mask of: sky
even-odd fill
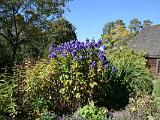
[[[160,0],[74,0],[68,4],[67,5],[70,11],[71,12],[67,11],[65,13],[65,18],[71,22],[76,28],[76,32],[78,40],[83,41],[87,40],[85,39],[87,38],[92,39],[94,38],[96,40],[100,39],[101,33],[102,35],[102,30],[104,26],[107,22],[114,21],[118,19],[122,19],[126,24],[129,24],[129,21],[134,18],[138,18],[141,22],[142,21],[146,19],[152,20],[153,24],[160,24]]]

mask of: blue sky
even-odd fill
[[[65,15],[66,19],[70,21],[77,28],[76,32],[77,34],[78,40],[83,41],[87,38],[91,39],[94,38],[95,40],[99,39],[101,34],[102,34],[102,29],[105,23],[116,20],[116,19],[120,19],[124,20],[124,21],[127,25],[131,19],[136,18],[137,18],[142,21],[145,19],[149,19],[155,24],[160,24],[160,0],[74,0],[68,4],[68,6],[71,12],[66,12]]]

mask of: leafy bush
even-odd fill
[[[144,120],[148,119],[151,120],[155,119],[156,120],[160,119],[160,109],[158,107],[156,102],[152,96],[142,95],[143,96],[139,96],[136,100],[134,100],[131,102],[130,103],[126,108],[126,109],[121,111],[117,111],[113,113],[113,119],[115,120],[119,119],[117,120]]]
[[[12,77],[11,75],[7,73],[6,69],[4,70],[5,72],[0,74],[0,118],[5,120],[6,119],[14,119],[17,113],[17,108],[16,101],[14,95],[14,90],[15,92],[16,83],[15,85],[13,81],[14,79],[14,75],[15,77],[14,73]]]
[[[101,45],[101,40],[96,43],[93,41],[90,43],[88,39],[85,44],[84,42],[73,41],[61,44],[57,47],[51,46],[49,58],[49,62],[45,61],[38,61],[33,67],[30,63],[26,69],[26,77],[24,83],[24,89],[25,93],[23,99],[25,108],[26,106],[26,112],[31,110],[32,116],[39,116],[45,110],[50,111],[54,111],[56,114],[61,115],[68,113],[71,113],[77,110],[80,105],[86,105],[90,99],[91,100],[98,101],[99,97],[95,97],[97,94],[103,92],[95,86],[103,87],[101,86],[107,83],[107,82],[115,72],[115,67],[112,66],[106,58],[103,52],[99,49]],[[105,95],[104,93],[100,95]]]
[[[67,115],[62,117],[61,120],[86,120],[86,118],[85,118],[78,113],[76,112],[72,115]]]
[[[151,94],[153,89],[152,76],[148,68],[146,68],[146,61],[143,54],[141,53],[137,53],[133,51],[129,50],[118,50],[111,53],[106,53],[111,63],[115,65],[117,69],[117,71],[115,75],[111,81],[108,81],[108,85],[106,90],[107,98],[106,104],[111,105],[108,107],[118,109],[123,107],[128,104],[129,100],[129,98],[134,98],[138,95],[144,93]]]
[[[153,92],[156,97],[160,97],[160,79],[159,79],[155,81],[154,82],[154,91]]]
[[[94,105],[94,102],[90,102],[89,105],[85,105],[84,107],[78,109],[78,111],[77,111],[80,115],[81,116],[88,120],[105,120],[103,119],[107,116],[106,115],[107,110],[104,108],[99,108]]]
[[[49,111],[45,111],[40,114],[40,118],[35,119],[37,120],[59,120],[59,118],[55,113],[47,112]]]

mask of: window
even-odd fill
[[[160,59],[157,59],[157,73],[160,73]]]

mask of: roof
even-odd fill
[[[132,49],[136,51],[143,51],[148,54],[148,57],[156,58],[160,58],[160,25],[149,25],[151,26],[147,26],[143,28],[142,29],[131,41],[129,45],[131,48]]]

